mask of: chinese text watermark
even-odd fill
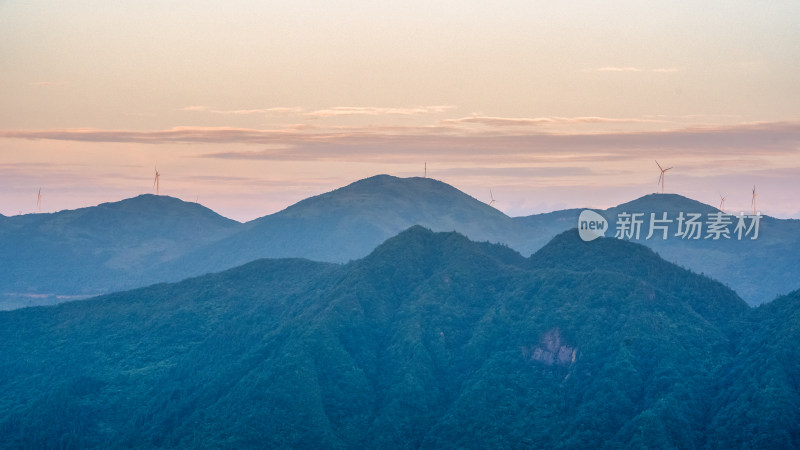
[[[616,217],[614,238],[633,240],[667,239],[672,238],[687,240],[707,239],[712,240],[739,240],[748,239],[753,240],[758,239],[761,214],[749,215],[742,214],[732,215],[719,212],[705,214],[680,212],[670,217],[669,213],[635,213],[621,212]],[[578,228],[580,237],[585,241],[590,241],[605,235],[609,223],[599,214],[590,210],[585,210],[580,213]]]

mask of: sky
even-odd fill
[[[0,215],[37,212],[37,192],[42,189],[42,213],[88,206],[153,192],[154,170],[160,171],[160,193],[199,203],[241,222],[278,211],[308,196],[323,193],[372,175],[423,176],[438,178],[488,203],[490,188],[498,208],[513,217],[572,207],[608,207],[660,190],[656,160],[667,168],[665,190],[718,206],[722,194],[730,211],[750,210],[753,185],[758,191],[758,209],[772,216],[800,218],[800,26],[800,1],[748,1],[436,1],[166,1],[157,2],[0,0]]]

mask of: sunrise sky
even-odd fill
[[[666,189],[717,206],[720,193],[728,194],[729,209],[748,210],[753,184],[758,188],[760,209],[770,216],[800,217],[800,1],[745,1],[402,1],[78,1],[0,0],[0,214],[31,213],[36,209],[36,192],[41,186],[46,212],[92,205],[152,192],[154,165],[161,171],[161,193],[200,203],[236,220],[248,220],[280,210],[299,200],[372,175],[421,176],[426,161],[429,174],[487,202],[491,188],[500,209],[510,215],[525,215],[568,207],[611,206],[658,190],[655,160],[675,168],[667,174]]]

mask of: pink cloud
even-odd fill
[[[63,86],[67,84],[65,81],[40,81],[36,82],[31,82],[30,85],[40,87],[52,87]]]
[[[601,72],[642,72],[643,70],[639,68],[635,67],[601,67],[596,69],[596,71]]]
[[[630,66],[617,67],[615,66],[608,66],[604,67],[600,67],[592,70],[598,72],[616,72],[639,73],[643,72],[662,73],[674,73],[684,71],[684,68],[674,67],[668,67],[656,68],[648,69]]]
[[[75,129],[53,130],[0,130],[0,138],[39,139],[96,142],[127,142],[153,144],[182,143],[252,144],[270,146],[265,150],[209,153],[206,157],[232,159],[297,160],[361,160],[365,158],[403,160],[416,159],[420,157],[474,160],[490,160],[504,155],[524,159],[546,157],[604,158],[608,159],[636,157],[642,154],[667,152],[677,156],[717,155],[728,158],[758,155],[797,155],[800,150],[800,122],[772,122],[658,131],[624,132],[588,134],[508,132],[503,125],[479,134],[444,126],[422,127],[358,127],[329,130],[307,129],[302,124],[281,129],[260,129],[217,127],[182,127],[151,131]]]
[[[297,107],[277,107],[253,109],[220,110],[206,106],[199,105],[197,106],[188,106],[180,109],[183,111],[206,112],[215,114],[230,115],[241,115],[264,114],[276,114],[299,113],[303,111],[303,108]]]
[[[667,122],[663,120],[647,119],[624,118],[586,117],[549,117],[527,118],[513,118],[481,116],[475,116],[453,119],[446,119],[439,122],[445,124],[478,124],[490,126],[524,126],[556,124],[588,124],[611,123],[663,123]]]
[[[445,105],[437,105],[433,106],[427,106],[408,108],[376,107],[335,107],[317,110],[304,114],[309,117],[322,118],[342,116],[365,115],[371,116],[392,115],[416,115],[436,113],[440,113],[453,108],[453,106]]]
[[[183,111],[208,111],[211,109],[207,106],[199,105],[191,105],[193,106],[188,106],[180,109]]]

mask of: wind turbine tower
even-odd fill
[[[156,166],[155,169],[155,174],[153,187],[155,187],[156,191],[156,195],[160,195],[160,174]]]
[[[425,162],[424,165],[424,178],[427,178],[427,162]]]
[[[752,192],[752,198],[751,203],[753,207],[753,215],[756,215],[757,205],[756,201],[757,195],[755,185],[754,186]]]
[[[42,213],[41,212],[42,199],[41,188],[39,188],[37,198],[37,207],[38,213]]]
[[[655,161],[661,173],[658,181],[661,185],[662,189],[662,195],[664,192],[665,176],[665,172],[673,168],[674,167],[670,167],[665,169],[661,167],[659,163]]]

